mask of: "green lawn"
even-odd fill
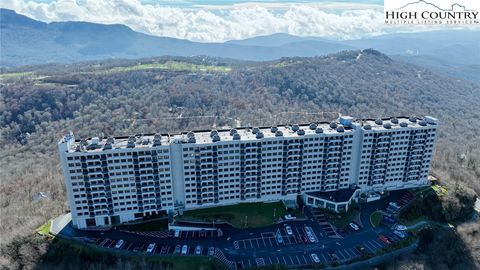
[[[38,228],[36,229],[37,233],[44,235],[49,235],[50,231],[51,222],[52,222],[50,219],[49,221]]]
[[[383,218],[383,214],[381,212],[377,211],[373,213],[372,213],[370,217],[370,221],[373,227],[378,227],[380,224]]]
[[[287,212],[282,202],[277,202],[273,203],[244,203],[235,205],[201,209],[188,211],[184,212],[184,216],[187,217],[205,221],[213,222],[213,220],[219,221],[220,220],[226,221],[238,228],[245,228],[246,223],[248,228],[262,227],[274,224],[278,219],[280,217],[284,216]],[[273,215],[275,210],[275,218]]]
[[[31,76],[33,75],[33,72],[16,72],[12,73],[0,73],[0,79],[9,79],[22,77]]]
[[[133,66],[117,67],[111,68],[105,71],[114,73],[117,72],[124,72],[140,70],[157,69],[176,70],[180,71],[203,72],[230,72],[232,68],[224,66],[205,65],[201,65],[190,63],[178,61],[168,61],[164,63],[158,63],[138,64]]]
[[[338,229],[342,229],[346,228],[349,224],[359,212],[360,211],[356,209],[352,209],[345,213],[334,213],[327,211],[324,212],[328,218],[331,223]]]

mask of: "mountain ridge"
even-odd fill
[[[459,31],[439,31],[389,34],[356,40],[334,40],[322,37],[301,37],[283,33],[255,37],[242,40],[232,40],[221,43],[202,43],[168,37],[161,37],[140,33],[122,24],[104,24],[72,21],[64,22],[41,22],[19,14],[12,10],[0,9],[1,58],[0,67],[10,70],[20,66],[50,63],[70,63],[84,61],[107,59],[132,59],[170,55],[175,56],[191,56],[200,55],[254,61],[268,61],[285,57],[307,57],[324,55],[341,51],[371,48],[406,61],[462,78],[469,78],[480,83],[480,75],[472,74],[471,69],[464,67],[480,64],[480,35],[473,35],[478,32],[465,30]],[[446,63],[439,68],[437,62]],[[416,56],[423,58],[418,62]]]

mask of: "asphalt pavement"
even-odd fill
[[[149,254],[156,255],[177,254],[185,244],[188,248],[187,255],[197,255],[208,256],[208,249],[214,248],[222,251],[227,259],[236,263],[238,268],[247,268],[275,264],[281,264],[296,267],[318,264],[328,265],[334,263],[346,263],[362,255],[356,246],[362,246],[366,252],[372,253],[387,245],[379,239],[379,234],[392,235],[391,229],[387,226],[380,226],[374,229],[369,220],[370,214],[378,209],[384,209],[388,202],[398,197],[398,193],[392,193],[392,197],[361,205],[361,212],[360,217],[363,226],[357,231],[348,228],[341,233],[332,235],[325,226],[325,220],[318,221],[310,211],[306,209],[307,220],[298,220],[287,221],[267,227],[254,229],[238,229],[225,225],[215,226],[217,233],[210,232],[184,233],[175,238],[173,233],[160,232],[143,234],[133,233],[113,229],[106,231],[77,230],[68,225],[61,229],[60,233],[91,244],[113,249],[125,250],[129,252],[146,252],[148,245],[155,244],[154,250]],[[124,243],[120,247],[115,248],[121,238]],[[65,219],[63,218],[54,224],[64,224]],[[312,253],[318,257],[319,262],[315,262]]]

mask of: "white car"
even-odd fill
[[[188,252],[188,246],[187,245],[183,245],[181,252],[181,254],[186,255]]]
[[[312,243],[316,242],[316,241],[312,234],[307,234],[307,236],[311,243],[312,241]]]
[[[357,231],[360,229],[358,225],[352,222],[348,225],[354,230]]]
[[[201,255],[202,251],[202,246],[198,245],[197,247],[196,245],[195,254],[197,255]]]
[[[115,249],[120,249],[124,244],[125,243],[124,240],[120,239],[115,246]]]
[[[151,243],[147,248],[146,252],[148,253],[152,253],[154,250],[156,245],[155,243]]]
[[[174,234],[174,238],[175,236],[176,238],[180,236],[180,230],[175,230]]]
[[[315,263],[320,263],[320,260],[317,254],[313,253],[310,255],[312,259]]]
[[[395,229],[399,231],[406,231],[407,229],[407,227],[403,225],[399,224],[398,224],[394,226],[394,230]]]
[[[392,232],[400,238],[403,239],[407,236],[405,232],[401,232],[401,231],[396,230]]]
[[[284,216],[285,220],[292,220],[296,219],[296,217],[291,215],[292,214],[287,214],[286,216],[285,214],[285,218]]]
[[[400,207],[396,202],[389,202],[389,204],[392,208],[393,207],[397,209],[401,208]]]
[[[290,226],[285,226],[285,229],[288,235],[293,235],[293,232]]]

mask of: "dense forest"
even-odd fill
[[[56,145],[61,136],[71,130],[80,138],[101,135],[121,135],[156,132],[174,132],[193,129],[242,125],[267,125],[329,120],[336,112],[360,118],[377,118],[390,116],[431,115],[440,119],[438,142],[432,169],[452,191],[439,204],[448,211],[448,220],[465,219],[466,204],[471,207],[471,198],[480,193],[480,121],[480,86],[467,81],[438,75],[426,69],[395,61],[374,50],[348,51],[323,57],[307,58],[285,58],[277,61],[258,63],[199,57],[189,58],[163,58],[136,60],[94,62],[71,65],[47,65],[24,68],[20,72],[0,75],[0,171],[0,265],[14,269],[46,269],[56,264],[49,260],[47,244],[31,235],[35,228],[52,218],[68,210]],[[460,265],[455,269],[472,269],[480,267],[480,230],[478,224],[466,221],[458,224],[456,231],[425,232],[422,237],[426,239],[416,253],[384,267],[392,269],[454,269],[462,256],[468,256],[470,264]],[[448,262],[446,257],[438,258],[438,253],[449,250],[458,260]],[[100,269],[109,267],[100,263],[89,269]],[[45,194],[47,198],[38,199],[38,192]],[[68,267],[69,260],[61,260],[62,265]],[[450,239],[448,246],[441,238]]]

